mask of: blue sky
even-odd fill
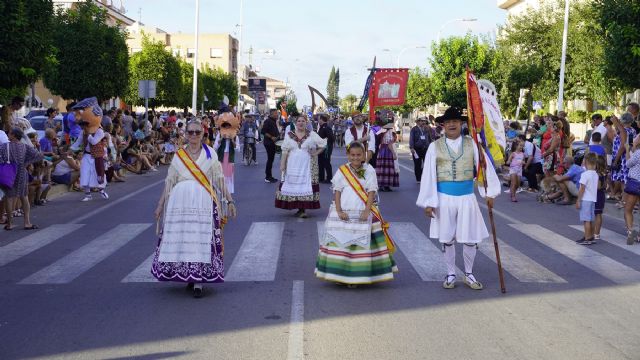
[[[399,53],[404,47],[426,46],[427,48],[412,48],[405,50],[400,59],[401,67],[427,67],[431,42],[436,40],[441,29],[441,36],[462,35],[468,31],[478,34],[495,33],[496,26],[506,21],[506,11],[498,8],[495,0],[449,0],[445,1],[423,0],[325,0],[321,1],[299,0],[244,0],[244,17],[243,50],[247,51],[251,45],[255,49],[274,49],[277,53],[273,56],[254,53],[253,63],[260,68],[262,75],[289,81],[298,98],[298,105],[311,104],[307,85],[312,85],[324,93],[332,64],[340,68],[341,75],[340,96],[353,93],[359,96],[363,89],[367,74],[366,68],[372,64],[373,57],[377,56],[377,67],[395,67]],[[140,8],[142,23],[172,32],[194,33],[195,0],[123,0],[128,16],[137,20]],[[240,1],[200,0],[200,33],[237,33],[237,25],[240,21]],[[442,28],[449,21],[458,18],[478,18],[476,22],[452,22]],[[245,54],[242,59],[247,62],[249,57]]]

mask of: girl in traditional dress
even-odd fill
[[[394,149],[394,145],[396,140],[396,135],[393,130],[393,122],[389,122],[380,129],[378,136],[380,140],[376,162],[376,167],[375,169],[380,190],[381,191],[392,191],[390,187],[399,187],[399,175],[395,167],[395,161],[398,159]]]
[[[276,193],[275,207],[283,209],[298,209],[296,217],[307,218],[306,209],[320,209],[319,194],[319,175],[317,155],[323,152],[326,145],[326,139],[322,139],[316,132],[307,130],[307,118],[302,115],[296,118],[295,125],[295,130],[291,131],[285,136],[281,147],[282,151],[281,168],[283,180]]]
[[[160,281],[187,282],[195,297],[201,297],[203,293],[202,283],[224,282],[222,225],[224,221],[221,202],[227,203],[230,216],[235,217],[236,211],[232,197],[226,188],[222,168],[212,148],[202,143],[203,128],[199,120],[188,122],[186,135],[188,140],[188,145],[177,152],[170,165],[165,183],[165,188],[155,212],[156,220],[163,216],[163,221],[159,231],[160,237],[153,261],[151,272]]]
[[[384,281],[392,280],[397,267],[391,255],[393,245],[386,232],[386,225],[383,221],[374,200],[378,185],[376,173],[373,167],[365,161],[365,148],[362,143],[352,142],[347,148],[348,164],[342,165],[333,177],[334,202],[331,207],[325,225],[325,231],[320,241],[320,247],[315,270],[316,276],[322,279],[346,284],[350,287]]]
[[[235,154],[240,151],[240,143],[237,135],[231,138],[228,137],[220,132],[219,131],[216,135],[213,147],[217,154],[218,160],[222,163],[222,167],[227,189],[232,195],[234,192],[234,172]]]

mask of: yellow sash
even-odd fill
[[[342,165],[339,169],[346,179],[349,184],[352,188],[365,204],[367,203],[368,196],[366,191],[351,170],[348,165]],[[396,248],[395,244],[388,232],[389,224],[383,220],[378,207],[375,205],[371,205],[371,211],[373,215],[380,223],[384,234],[386,245],[390,253],[394,253]]]
[[[214,190],[211,184],[206,176],[197,164],[193,160],[184,149],[180,148],[176,153],[178,157],[196,180],[196,181],[202,185],[205,190],[209,193],[217,207],[221,220],[221,229],[226,224],[227,220],[226,218],[222,216],[222,209],[220,203]]]

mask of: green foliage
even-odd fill
[[[276,108],[279,109],[281,108],[281,104],[286,101],[286,105],[285,109],[288,115],[292,116],[296,116],[300,114],[297,107],[297,100],[295,96],[287,95],[288,96],[283,96],[277,99],[276,104]]]
[[[432,56],[430,60],[432,71],[431,75],[433,92],[437,101],[445,103],[451,106],[466,107],[466,92],[465,65],[475,72],[477,78],[482,78],[491,73],[495,65],[495,49],[487,42],[469,34],[463,37],[450,37],[432,45]]]
[[[53,14],[52,0],[2,0],[0,4],[0,12],[3,16],[3,20],[0,24],[0,72],[0,102],[6,102],[14,95],[24,95],[25,88],[28,84],[36,81],[41,74],[52,51],[51,38],[51,33]]]
[[[185,110],[185,112],[192,106],[193,88],[193,65],[182,59],[178,59],[181,76],[181,90],[178,96],[178,101],[177,106]],[[203,100],[203,94],[202,74],[198,70],[198,87],[196,104],[199,110]]]
[[[55,51],[54,56],[50,60],[44,74],[45,85],[54,93],[68,99],[79,99],[95,95],[99,100],[105,100],[112,97],[124,95],[128,84],[128,68],[129,64],[128,49],[126,43],[126,33],[118,28],[108,25],[106,10],[100,8],[91,2],[80,2],[75,8],[59,10],[55,18],[52,35]]]
[[[590,117],[588,113],[586,111],[582,110],[572,110],[574,111],[569,111],[567,115],[571,122],[576,123],[585,123],[590,121]]]
[[[340,100],[340,107],[342,112],[350,113],[354,111],[356,108],[358,100],[356,95],[352,94],[349,94]]]
[[[208,101],[205,105],[205,109],[209,110],[218,109],[224,95],[228,97],[231,106],[237,103],[238,95],[237,79],[232,74],[228,74],[220,69],[212,69],[206,65],[201,72],[201,77],[199,89],[202,89],[203,94],[207,96]]]
[[[404,109],[403,114],[413,109],[426,110],[429,105],[430,106],[437,102],[437,98],[433,88],[433,80],[426,72],[416,68],[410,72],[407,85],[407,93],[406,106],[410,109]]]
[[[611,111],[607,110],[596,110],[598,111],[594,111],[591,115],[592,116],[596,114],[600,114],[602,117],[604,119],[609,116],[611,116],[615,114]]]
[[[165,106],[179,106],[181,95],[183,89],[182,82],[182,74],[179,61],[167,50],[162,42],[155,42],[146,36],[143,36],[141,51],[134,54],[130,57],[129,78],[129,87],[125,98],[126,102],[132,105],[144,105],[144,99],[138,97],[138,80],[156,80],[156,98],[149,100],[150,107]]]
[[[616,80],[621,87],[628,88],[640,88],[640,3],[636,0],[594,0],[596,17],[599,21],[600,33],[604,37],[603,66],[604,74]]]
[[[339,81],[339,70],[336,72],[335,66],[332,66],[327,85],[327,92],[326,96],[328,103],[327,105],[331,107],[337,106],[339,101],[338,93]]]

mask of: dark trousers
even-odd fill
[[[418,155],[418,156],[417,160],[414,156],[412,156],[414,164],[414,171],[416,179],[416,181],[420,181],[422,176],[424,160],[426,155],[427,149],[414,149]]]
[[[265,179],[271,179],[273,178],[272,173],[272,168],[275,156],[276,150],[276,144],[270,141],[268,142],[264,142],[264,146],[267,153],[267,159],[265,171]]]
[[[527,170],[523,170],[524,175],[527,180],[528,184],[529,187],[536,190],[539,190],[537,178],[538,173],[539,174],[544,174],[543,170],[542,163],[535,163],[530,164]]]
[[[319,182],[329,181],[333,180],[332,179],[332,168],[331,164],[332,146],[326,148],[325,151],[318,155],[319,175]]]

